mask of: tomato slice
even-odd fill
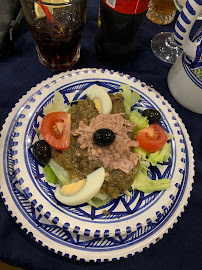
[[[155,152],[159,150],[164,146],[167,141],[167,135],[163,128],[158,124],[156,122],[155,124],[151,124],[148,128],[145,128],[141,130],[139,130],[136,136],[137,141],[139,142],[139,146],[144,150],[150,153],[151,153]]]
[[[41,125],[41,131],[45,141],[51,146],[56,149],[63,150],[67,149],[69,147],[70,139],[71,120],[70,115],[64,112],[54,112],[46,115],[43,119]]]

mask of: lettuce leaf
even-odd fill
[[[140,161],[147,161],[149,153],[144,150],[139,146],[138,146],[134,148],[134,150],[138,155],[139,153]]]
[[[138,92],[134,91],[132,92],[131,93],[131,107],[133,107],[140,99],[140,94]]]
[[[101,194],[103,193],[98,192],[92,199],[87,202],[90,205],[96,207],[94,208],[98,208],[102,206],[111,200],[111,197],[106,194]]]
[[[147,117],[142,116],[142,114],[137,111],[139,110],[135,110],[131,112],[130,111],[129,118],[129,119],[131,123],[135,123],[137,124],[134,130],[134,134],[136,135],[138,131],[144,128],[149,127],[149,122],[147,118]]]
[[[135,91],[131,91],[129,85],[122,84],[120,85],[121,89],[120,92],[122,95],[124,99],[124,105],[126,113],[129,114],[131,111],[131,107],[135,105],[140,99],[140,97],[139,93]]]
[[[148,159],[148,160],[151,164],[152,166],[156,166],[157,163],[161,163],[165,162],[169,159],[171,152],[171,150],[170,143],[166,143],[162,149],[157,151],[154,153],[150,153]]]
[[[149,193],[157,191],[161,191],[169,188],[171,180],[165,178],[156,180],[152,180],[145,174],[140,170],[136,173],[135,179],[131,187],[132,187],[133,190],[138,190],[147,193]]]
[[[44,168],[44,175],[47,182],[55,184],[58,183],[58,179],[57,177],[51,168],[47,163]]]
[[[154,153],[149,153],[145,151],[139,146],[135,148],[135,152],[138,153],[141,161],[146,161],[150,163],[151,163],[152,166],[156,166],[157,163],[161,163],[168,161],[169,158],[171,153],[171,148],[170,143],[166,143],[163,147],[163,148],[159,150]]]
[[[63,95],[60,92],[56,91],[54,93],[54,97],[52,102],[51,102],[45,107],[44,107],[43,111],[45,115],[50,113],[55,112],[61,111],[68,112],[69,108],[70,110],[70,105],[65,104],[64,101]]]
[[[94,197],[86,203],[88,203],[88,204],[95,207],[96,208],[98,208],[104,205],[111,200],[111,198],[106,200],[102,200],[98,198]]]
[[[167,133],[168,140],[175,138],[174,137],[174,135],[170,133]]]
[[[61,185],[65,185],[70,183],[69,174],[67,170],[66,170],[61,166],[53,159],[51,158],[49,162],[48,163],[48,164],[56,176],[58,180],[58,184],[59,182]]]
[[[38,137],[41,135],[41,132],[39,128],[35,127],[35,131]]]

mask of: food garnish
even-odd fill
[[[47,165],[51,168],[52,172],[54,173],[58,180],[57,183],[62,186],[65,185],[69,184],[70,183],[69,172],[66,170],[61,166],[52,158],[51,158]],[[52,180],[53,182],[53,179]]]
[[[161,117],[161,116],[160,112],[154,109],[147,109],[143,111],[142,114],[143,116],[147,117],[147,118],[149,122],[149,124],[158,123],[160,121]]]
[[[36,159],[40,162],[44,163],[44,164],[48,163],[49,159],[50,161],[51,156],[51,152],[50,145],[44,140],[38,140],[40,141],[36,141],[33,146],[33,153]]]
[[[152,180],[145,174],[140,170],[139,170],[136,175],[135,180],[132,185],[132,189],[134,190],[136,189],[146,193],[149,193],[157,191],[161,191],[169,188],[171,180],[169,179],[164,179],[166,178],[156,180],[154,181]]]
[[[140,147],[144,150],[150,153],[153,153],[163,148],[163,147],[167,141],[167,135],[163,128],[159,125],[159,124],[156,123],[152,124],[148,127],[138,131],[136,137]]]
[[[129,115],[129,119],[131,123],[136,123],[136,125],[134,129],[134,134],[136,135],[138,131],[147,127],[149,127],[149,122],[146,116],[145,117],[140,113],[139,112],[136,108],[135,110],[131,111]]]
[[[130,85],[121,85],[120,93],[110,96],[102,86],[94,85],[87,89],[87,101],[82,100],[72,107],[64,103],[63,95],[56,91],[54,97],[53,102],[48,104],[44,109],[45,116],[42,121],[41,130],[44,139],[51,147],[51,154],[44,168],[44,174],[47,181],[56,185],[55,195],[56,199],[62,203],[72,206],[87,203],[97,208],[105,204],[113,198],[117,198],[121,194],[126,194],[131,197],[129,190],[139,190],[147,193],[164,190],[170,187],[170,179],[164,179],[152,180],[147,176],[147,172],[150,165],[154,166],[158,163],[163,163],[169,159],[171,151],[170,143],[167,142],[170,138],[159,123],[160,117],[156,110],[149,109],[142,112],[134,108],[140,97],[139,93],[130,90]],[[89,111],[89,116],[83,108],[87,104]],[[88,169],[84,166],[82,171],[82,164],[89,164]],[[80,122],[75,122],[80,114]]]
[[[50,21],[53,22],[54,22],[52,16],[55,7],[56,8],[60,8],[64,6],[60,5],[56,5],[59,3],[65,3],[69,1],[69,0],[47,0],[44,2],[52,4],[57,4],[54,6],[49,5],[45,5],[35,2],[34,1],[34,6],[35,12],[37,19],[40,19],[45,17],[46,15]],[[40,1],[42,0],[38,0]]]
[[[65,192],[65,188],[69,187],[67,186],[69,185],[61,187],[57,186],[54,194],[55,194],[56,199],[62,203],[65,204],[72,206],[79,205],[84,203],[92,199],[99,191],[104,181],[105,175],[105,171],[103,167],[102,167],[88,175],[86,180],[81,180],[76,183],[69,184],[72,185],[78,185],[74,189],[74,194],[69,193]],[[82,181],[81,186],[78,182]]]
[[[55,149],[64,150],[68,148],[69,146],[70,140],[70,136],[71,120],[70,115],[65,112],[53,112],[46,115],[45,116],[42,121],[41,126],[41,132],[45,141],[51,146],[55,148]]]
[[[113,143],[115,139],[115,134],[111,129],[103,128],[101,129],[99,129],[94,132],[93,137],[93,142],[98,145],[101,146],[107,146]]]
[[[96,108],[100,114],[108,114],[111,112],[112,108],[112,102],[107,92],[103,90],[103,87],[97,85],[93,85],[88,88],[86,93],[89,98],[94,102]]]
[[[120,93],[121,93],[124,99],[124,104],[125,110],[127,114],[130,114],[131,110],[132,107],[140,100],[140,96],[138,92],[134,91],[132,92],[129,85],[121,84],[120,86],[121,90],[120,88]]]

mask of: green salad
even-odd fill
[[[139,93],[131,90],[129,85],[121,85],[120,86],[120,94],[122,95],[124,107],[130,123],[134,124],[133,134],[139,145],[137,147],[133,147],[132,151],[137,154],[139,160],[138,165],[138,169],[135,175],[134,180],[129,189],[123,193],[131,197],[131,190],[138,190],[147,193],[169,189],[171,180],[166,178],[155,180],[151,180],[148,176],[148,171],[150,166],[155,166],[160,163],[161,165],[168,160],[171,154],[171,148],[169,140],[173,138],[172,134],[167,134],[163,129],[159,123],[160,117],[160,113],[153,109],[145,110],[142,112],[134,108],[140,99]],[[70,179],[70,174],[65,168],[57,163],[50,155],[49,143],[53,147],[43,134],[42,127],[36,129],[39,139],[40,140],[33,145],[33,153],[36,159],[44,165],[44,174],[46,181],[57,186],[55,195],[58,200],[57,193],[58,195],[62,189],[63,191],[62,196],[76,197],[77,198],[74,204],[71,204],[71,200],[67,200],[67,205],[77,205],[84,202],[78,198],[84,196],[87,203],[97,208],[105,204],[112,199],[109,195],[99,191],[106,175],[103,176],[104,169],[90,174],[88,180],[80,179]],[[71,113],[71,106],[64,103],[63,95],[56,91],[54,97],[53,102],[48,104],[43,111],[46,116],[58,112],[62,115],[67,114],[69,118],[64,120],[68,123]],[[99,187],[97,191],[89,192],[90,196],[83,195],[81,192],[82,188],[87,190],[87,187],[98,176],[102,178],[102,182],[98,183]],[[59,123],[57,126],[53,126],[53,128],[57,127],[60,132],[57,135],[57,140],[63,138],[63,132],[69,136],[71,123],[68,124],[68,128]],[[99,103],[95,96],[94,100],[96,108],[100,110]],[[69,140],[65,140],[65,144],[70,143]],[[43,146],[37,144],[41,143],[43,141]],[[70,147],[61,145],[61,147]],[[77,191],[71,191],[75,189]]]

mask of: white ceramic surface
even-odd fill
[[[181,11],[183,8],[186,2],[186,0],[174,0],[174,2],[178,10],[181,12]],[[198,20],[202,20],[202,12],[197,19]]]
[[[183,49],[183,54],[178,58],[176,62],[171,68],[168,74],[167,80],[170,91],[173,96],[181,105],[190,110],[197,113],[202,114],[202,27],[199,29],[191,42],[189,36],[193,25],[197,19],[198,15],[202,13],[202,0],[187,0],[181,12],[175,25],[174,37],[176,42],[179,47]]]
[[[166,216],[167,210],[173,207],[173,201],[176,199],[186,166],[185,161],[185,149],[186,147],[182,132],[181,121],[161,95],[155,91],[136,79],[129,76],[105,70],[89,69],[84,69],[65,73],[48,80],[46,85],[43,83],[32,89],[25,97],[25,101],[16,127],[16,136],[14,137],[13,156],[14,166],[17,179],[23,191],[27,198],[38,211],[54,224],[69,231],[83,235],[97,237],[103,237],[122,235],[130,233],[136,230],[140,227],[146,228],[149,222],[153,222]],[[135,191],[130,199],[126,194],[98,209],[93,208],[86,204],[75,207],[69,207],[58,203],[53,195],[54,185],[51,185],[46,182],[43,175],[43,169],[36,161],[33,157],[31,150],[31,146],[37,138],[35,130],[43,116],[41,112],[44,105],[51,101],[55,90],[60,91],[63,95],[66,101],[76,100],[85,97],[85,89],[94,83],[98,83],[108,88],[113,93],[118,91],[121,83],[125,83],[130,85],[132,90],[138,91],[141,96],[141,101],[135,106],[140,110],[153,107],[161,110],[162,117],[161,124],[166,131],[173,134],[174,138],[171,142],[172,154],[168,162],[152,168],[149,175],[154,180],[165,177],[172,179],[171,187],[166,191],[147,194],[141,192]],[[103,214],[103,209],[107,210],[111,213],[108,217]]]
[[[170,91],[173,96],[181,105],[190,110],[196,113],[202,114],[202,81],[201,81],[196,77],[195,76],[190,69],[184,59],[184,55],[183,55],[178,58],[177,62],[173,65],[168,74],[167,80]]]
[[[31,90],[23,97],[8,116],[1,132],[0,147],[0,171],[2,172],[0,180],[0,193],[7,208],[12,217],[25,233],[41,245],[53,252],[65,257],[82,261],[106,262],[108,261],[126,258],[136,254],[151,246],[168,232],[178,220],[187,205],[192,188],[194,172],[194,166],[193,151],[189,137],[183,123],[179,117],[167,102],[155,90],[148,87],[136,79],[129,76],[108,71],[84,69],[82,70],[69,72],[55,76],[41,83]],[[85,73],[88,79],[93,77],[93,81],[98,78],[113,88],[117,82],[126,82],[131,85],[133,90],[135,89],[141,93],[141,97],[140,108],[148,105],[144,97],[151,96],[151,98],[155,97],[159,100],[157,105],[154,101],[150,100],[152,106],[162,109],[163,117],[162,124],[172,126],[172,121],[179,135],[180,144],[179,151],[184,153],[181,157],[181,162],[186,166],[182,168],[176,168],[182,176],[180,181],[172,179],[173,188],[169,191],[171,203],[167,206],[162,207],[163,214],[157,213],[155,220],[147,219],[146,227],[139,223],[133,233],[129,231],[127,235],[120,235],[105,238],[82,236],[59,227],[45,218],[33,202],[27,199],[27,193],[24,194],[21,188],[23,186],[17,181],[15,173],[19,173],[13,168],[13,160],[15,165],[16,153],[13,149],[16,145],[16,136],[18,139],[18,128],[21,122],[23,110],[29,107],[28,103],[33,101],[33,95],[49,88],[48,86],[55,83],[57,80],[64,82],[69,81],[67,84],[61,84],[66,87],[70,83],[69,74],[80,77]],[[172,160],[176,160],[177,151],[173,151],[173,156]],[[175,139],[173,148],[178,144],[177,139]],[[149,202],[149,196],[143,203]],[[172,194],[174,188],[177,192]],[[134,83],[137,88],[133,88]],[[166,112],[166,117],[163,113]]]
[[[198,49],[199,50],[201,55],[201,49],[202,45],[201,43],[197,43],[190,40],[190,33],[193,26],[199,15],[202,11],[202,1],[200,0],[187,0],[179,16],[175,25],[174,36],[175,41],[179,47],[183,49],[184,54],[185,54],[190,58],[192,62],[196,61]]]

